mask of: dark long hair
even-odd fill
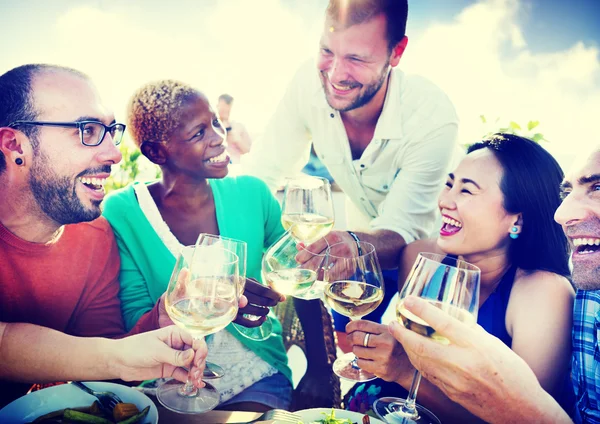
[[[468,153],[485,148],[490,149],[503,168],[503,175],[500,186],[504,199],[504,209],[511,214],[521,213],[523,222],[522,230],[517,239],[511,240],[508,251],[508,257],[511,263],[522,269],[531,271],[542,270],[565,276],[570,274],[568,263],[569,248],[567,239],[561,227],[554,220],[554,214],[561,202],[559,192],[559,188],[564,176],[562,169],[550,153],[533,141],[520,136],[498,133],[469,147]]]

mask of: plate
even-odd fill
[[[312,409],[308,409],[293,412],[298,415],[302,418],[302,421],[306,424],[323,419],[324,417],[323,413],[327,414],[331,414],[331,408],[316,408]],[[362,419],[364,414],[359,413],[345,410],[334,409],[335,413],[335,418],[342,419],[350,419],[354,423],[362,424]],[[376,418],[370,417],[371,424],[385,424],[384,422]]]
[[[85,406],[91,405],[96,398],[93,396],[70,384],[62,384],[37,391],[23,396],[4,407],[0,412],[0,423],[24,423],[29,422],[40,416],[56,410],[72,407]],[[91,389],[99,391],[110,391],[120,397],[123,402],[135,404],[140,411],[150,405],[150,409],[144,423],[156,424],[158,420],[158,413],[155,405],[147,396],[132,388],[114,383],[102,382],[85,382]]]

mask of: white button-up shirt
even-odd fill
[[[339,112],[331,108],[327,103],[314,61],[309,61],[302,66],[296,74],[268,125],[262,138],[256,141],[250,154],[242,159],[242,172],[258,176],[272,187],[277,187],[282,177],[296,175],[307,162],[311,138],[316,153],[350,201],[346,206],[348,228],[353,230],[370,229],[384,229],[396,232],[408,243],[429,236],[435,217],[436,201],[455,149],[458,121],[453,105],[445,94],[435,85],[422,77],[406,75],[396,67],[392,70],[382,112],[377,123],[373,138],[358,160],[353,160],[347,135]]]

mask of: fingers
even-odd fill
[[[246,318],[242,315],[238,315],[234,321],[235,323],[243,326],[249,328],[253,328],[258,327],[263,324],[266,320],[267,318],[266,316],[262,316],[261,318],[257,320],[253,320]]]
[[[241,309],[238,310],[238,315],[244,315],[244,314],[260,316],[267,316],[270,310],[267,308],[250,304],[245,307]]]
[[[239,299],[238,304],[238,308],[241,309],[247,306],[248,304],[248,300],[246,296],[242,294]]]
[[[367,332],[377,334],[387,333],[387,325],[380,324],[372,321],[364,320],[358,320],[356,321],[350,321],[346,326],[346,332],[351,333],[355,331]]]
[[[460,344],[470,332],[471,326],[461,322],[447,313],[424,300],[410,295],[404,302],[404,307],[417,316],[429,324],[438,334],[447,338],[452,344]]]
[[[245,292],[244,295],[248,298],[248,303],[256,306],[269,307],[276,306],[281,300],[280,294],[269,288],[265,286],[266,290],[264,291],[265,295],[255,294],[257,293]]]

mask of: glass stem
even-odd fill
[[[412,383],[410,388],[409,393],[405,401],[402,406],[400,411],[403,415],[413,417],[417,417],[418,413],[415,407],[417,394],[421,379],[421,374],[417,369],[414,374]]]
[[[194,397],[198,396],[198,389],[193,385],[192,378],[193,361],[189,369],[188,373],[188,377],[186,383],[180,387],[179,392],[180,395],[186,397]],[[202,337],[194,336],[194,341],[201,340]]]

